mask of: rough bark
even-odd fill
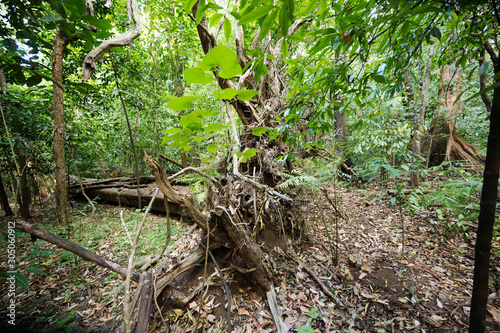
[[[485,162],[483,184],[480,205],[480,210],[475,251],[475,264],[474,269],[473,292],[471,302],[471,306],[469,332],[474,333],[485,332],[488,295],[489,273],[489,265],[491,253],[491,244],[495,219],[498,190],[498,185],[500,162],[500,135],[498,130],[500,127],[500,87],[496,87],[494,93],[490,119],[490,129],[488,139],[486,160]],[[489,44],[485,46],[492,60],[495,75],[500,74],[500,59]],[[497,78],[496,83],[500,82]]]
[[[70,43],[70,38],[64,34],[64,32],[58,28],[54,37],[54,46],[52,56],[53,101],[54,107],[53,115],[54,119],[54,146],[55,174],[56,185],[55,189],[56,193],[57,216],[61,225],[67,225],[69,219],[67,209],[68,202],[67,197],[67,190],[65,166],[65,156],[64,152],[65,138],[64,108],[62,71],[63,67],[63,56],[65,48]]]
[[[8,197],[3,184],[1,174],[0,177],[0,203],[5,213],[5,216],[13,216],[14,214],[10,206],[8,199]]]
[[[83,258],[84,259],[109,269],[125,277],[127,273],[127,268],[111,260],[102,257],[90,251],[79,245],[59,236],[53,234],[33,224],[31,224],[21,220],[17,220],[15,223],[15,228],[22,231],[30,234],[36,237],[47,241],[59,247],[69,251]],[[132,280],[139,282],[140,274],[134,271],[131,276]]]

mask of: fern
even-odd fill
[[[280,189],[286,189],[290,188],[303,186],[304,187],[310,188],[315,186],[319,183],[317,178],[313,176],[309,175],[305,175],[301,169],[292,170],[291,174],[286,173],[282,173],[279,175],[285,179],[285,181],[277,186]]]

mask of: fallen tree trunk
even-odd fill
[[[81,180],[85,192],[92,200],[99,199],[109,203],[134,207],[138,207],[138,192],[135,183],[135,179],[129,178],[115,178],[102,180],[88,179]],[[141,176],[141,186],[140,190],[141,204],[143,207],[148,205],[152,198],[155,190],[158,187],[152,176]],[[152,210],[159,212],[166,212],[166,210],[163,193],[158,193],[152,205]],[[182,215],[183,209],[179,204],[168,200],[170,214],[177,215]],[[79,184],[71,184],[69,189],[70,193],[77,196],[82,194],[80,189]],[[190,191],[189,187],[183,186],[175,186],[176,190],[182,195],[187,195]]]
[[[125,277],[127,273],[127,268],[113,261],[100,256],[79,245],[59,236],[53,234],[33,224],[31,224],[21,220],[17,220],[15,223],[15,228],[49,242],[59,247],[69,251],[88,261],[92,262],[109,269]],[[131,275],[132,280],[139,282],[140,278],[140,274],[134,271],[133,271]]]

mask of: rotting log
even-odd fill
[[[88,179],[83,179],[82,182],[85,192],[91,199],[99,199],[110,203],[129,206],[133,207],[137,207],[138,201],[138,194],[134,179],[130,178],[115,178],[111,179],[98,180]],[[147,206],[150,201],[157,186],[153,176],[142,176],[140,192],[142,206]],[[158,193],[152,205],[152,210],[159,212],[166,212],[163,193]],[[183,209],[179,204],[169,200],[169,209],[171,214],[176,215],[182,215]],[[189,187],[183,186],[175,186],[176,191],[181,195],[188,195],[190,191]],[[78,184],[72,184],[69,189],[71,194],[76,195],[81,195],[81,191]]]

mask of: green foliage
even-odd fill
[[[300,333],[313,333],[315,332],[313,328],[312,329],[311,324],[314,319],[321,318],[321,315],[317,306],[315,306],[309,310],[307,314],[308,318],[306,324],[294,330]]]
[[[302,170],[297,168],[293,170],[290,174],[286,173],[280,173],[280,176],[286,179],[278,185],[278,188],[283,189],[301,187],[311,188],[319,184],[318,179],[314,176],[306,174]]]

